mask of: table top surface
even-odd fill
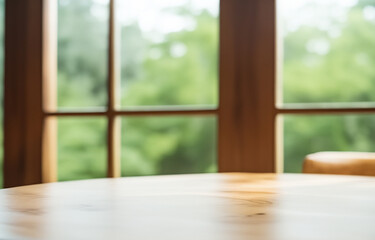
[[[280,240],[339,240],[375,240],[375,178],[365,177],[301,174],[269,174],[229,173],[225,174],[182,175],[88,180],[35,185],[0,190],[0,239],[91,239],[125,239],[129,240],[158,239],[220,240],[225,239],[235,240],[239,239]]]

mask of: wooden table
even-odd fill
[[[278,240],[375,240],[375,178],[346,176],[286,174],[282,175],[233,173],[234,174],[211,174],[88,180],[36,185],[0,190],[0,239],[46,239],[50,240],[95,239],[157,240],[159,239],[220,240],[224,239],[233,240],[241,239]]]

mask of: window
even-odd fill
[[[34,164],[40,165],[42,170],[33,182],[44,181],[63,181],[89,178],[181,173],[217,172],[217,123],[218,83],[217,64],[218,42],[218,1],[214,0],[202,4],[198,1],[164,1],[152,6],[145,1],[103,0],[60,0],[55,2],[41,1],[43,16],[41,31],[44,39],[41,59],[42,69],[46,72],[41,82],[44,94],[35,111],[40,112],[39,121],[41,134],[40,145],[42,161]],[[23,162],[23,156],[17,156]]]
[[[346,131],[336,131],[337,139],[345,139],[344,145],[332,144],[333,151],[352,147],[359,150],[372,150],[364,145],[356,146],[347,143],[360,142],[353,132],[371,132],[370,123],[373,117],[363,113],[374,113],[371,93],[366,86],[372,82],[368,76],[373,76],[369,67],[359,75],[361,86],[351,85],[357,91],[350,96],[339,91],[337,96],[310,91],[315,87],[320,88],[316,81],[319,65],[325,77],[322,81],[332,92],[340,80],[352,84],[352,76],[337,76],[331,71],[336,67],[321,63],[333,61],[328,52],[334,49],[327,29],[317,30],[302,21],[294,24],[283,15],[284,5],[302,7],[301,16],[308,17],[311,11],[320,14],[319,5],[332,5],[334,1],[306,1],[306,6],[291,0],[258,0],[254,1],[220,0],[220,12],[207,8],[204,12],[193,8],[194,15],[180,8],[186,1],[180,1],[170,8],[150,6],[143,1],[100,0],[61,0],[57,2],[45,0],[23,0],[30,4],[18,4],[16,0],[7,2],[6,40],[5,97],[5,187],[49,181],[75,179],[83,177],[109,177],[188,172],[235,171],[264,172],[298,172],[302,156],[309,151],[322,150],[321,145],[328,146],[319,139],[317,145],[312,144],[315,132],[303,131],[316,129],[333,136],[324,130],[339,126]],[[349,12],[355,23],[364,20],[367,29],[371,27],[372,6],[370,1],[339,1],[343,6],[334,20],[343,30],[353,22],[341,17]],[[95,30],[84,35],[68,35],[61,20],[64,12],[78,23],[73,26],[84,31],[94,24]],[[354,54],[356,61],[352,68],[368,64],[369,53],[362,43],[344,54]],[[199,35],[196,39],[183,39],[184,34],[202,27],[207,31],[218,31],[219,41]],[[174,25],[174,31],[151,27],[161,10]],[[215,44],[219,44],[219,69],[214,70],[215,63],[204,60],[206,51],[215,51]],[[191,80],[187,86],[192,95],[188,96],[170,89],[171,83],[180,84]],[[168,72],[186,73],[184,67],[196,67],[195,75],[182,74],[180,81],[173,81]],[[120,4],[125,4],[144,11],[149,18],[133,13],[125,14],[129,9]],[[98,39],[96,34],[106,35],[95,48],[88,43],[90,39]],[[177,155],[169,154],[171,148],[177,149],[185,164],[178,165]],[[69,162],[78,159],[90,166],[83,169]],[[91,163],[87,149],[93,149],[98,160]],[[219,26],[215,29],[212,19],[214,13],[220,15]],[[79,138],[73,138],[67,129],[71,129],[80,129]],[[90,61],[82,67],[80,54],[90,56]],[[199,141],[188,141],[185,132],[194,135]],[[78,141],[82,146],[72,150],[71,141]],[[295,148],[295,141],[311,147]],[[68,40],[77,37],[84,37],[81,43]],[[62,173],[63,165],[72,166],[71,170]],[[202,18],[202,24],[194,22],[194,17]],[[75,51],[84,45],[87,52]],[[154,139],[162,135],[167,137],[162,141]],[[64,156],[69,150],[76,157]],[[188,149],[200,149],[199,155]],[[55,17],[59,8],[59,25]],[[303,51],[295,53],[301,43]],[[86,83],[84,87],[77,86],[77,82]],[[56,148],[61,149],[56,160]],[[293,68],[292,62],[302,65]],[[69,12],[70,6],[74,6],[74,12]],[[177,11],[182,17],[173,16]],[[96,18],[86,19],[87,14]],[[92,77],[98,79],[93,85]],[[297,57],[307,58],[302,62]],[[339,58],[347,61],[353,58]]]
[[[106,152],[112,167],[110,175],[125,176],[182,173],[194,173],[211,172],[216,170],[216,122],[217,94],[218,2],[214,0],[203,4],[196,1],[166,1],[154,3],[148,1],[68,0],[58,0],[58,58],[57,111],[48,112],[50,117],[58,116],[58,149],[57,170],[58,180],[70,180],[106,176]],[[112,58],[108,66],[108,57]]]
[[[283,42],[279,46],[281,51],[279,60],[282,72],[280,76],[280,104],[281,112],[289,114],[283,115],[284,135],[284,172],[301,172],[303,159],[306,154],[321,151],[375,151],[373,122],[374,118],[374,86],[375,73],[372,60],[375,56],[372,45],[375,40],[375,2],[359,0],[338,1],[332,0],[323,1],[313,0],[298,1],[288,0],[279,0],[278,7],[279,38]]]

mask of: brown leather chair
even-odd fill
[[[369,152],[319,152],[310,154],[305,157],[303,165],[303,173],[331,174],[356,175],[375,176],[375,153]]]

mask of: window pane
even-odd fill
[[[283,78],[283,103],[342,103],[336,106],[345,106],[345,102],[369,103],[375,101],[375,64],[375,50],[374,46],[375,40],[375,1],[363,0],[306,0],[302,1],[294,0],[280,0],[278,7],[280,37],[283,41],[283,58],[282,62]]]
[[[58,108],[104,107],[107,102],[106,84],[107,74],[108,24],[108,4],[109,0],[58,0]]]
[[[360,115],[343,115],[295,116],[297,115],[284,116],[284,172],[301,172],[304,157],[308,154],[320,151],[360,151],[375,152],[375,115],[362,114]]]
[[[166,174],[217,172],[217,159],[216,152],[217,148],[216,131],[217,126],[216,117],[127,117],[122,119],[122,176]]]
[[[3,102],[3,89],[4,63],[4,0],[0,0],[0,101]],[[3,123],[3,104],[1,104],[0,107],[0,137],[0,188],[4,187],[3,186],[3,127],[2,129]]]
[[[72,117],[62,117],[58,119],[58,181],[85,179],[106,177],[106,159],[107,155],[106,126],[107,122],[105,118],[93,117],[76,118]]]
[[[158,1],[138,0],[118,0],[118,21],[120,26],[121,52],[121,76],[122,90],[121,105],[129,108],[147,106],[192,105],[197,107],[210,106],[215,106],[218,101],[218,15],[219,0],[183,0],[179,1],[169,0]]]

